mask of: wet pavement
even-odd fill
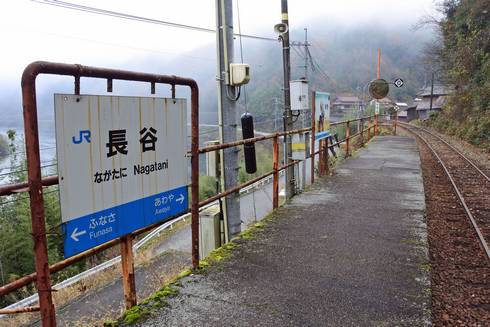
[[[169,300],[170,307],[162,309],[140,326],[421,326],[430,324],[430,296],[428,275],[426,229],[424,214],[425,205],[419,155],[414,138],[385,136],[373,139],[367,148],[363,149],[340,165],[333,176],[318,180],[310,190],[294,198],[291,203],[279,208],[265,227],[257,232],[253,240],[242,240],[231,257],[208,269],[205,274],[185,277],[178,296]]]

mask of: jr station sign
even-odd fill
[[[186,99],[178,99],[56,94],[55,101],[56,135],[61,211],[64,230],[64,247],[65,257],[71,256],[154,223],[162,221],[184,212],[188,209],[188,162],[187,153]]]

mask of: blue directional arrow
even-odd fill
[[[188,193],[187,186],[182,186],[169,191],[164,192],[99,211],[80,217],[70,220],[63,225],[64,231],[64,249],[65,257],[69,257],[114,239],[130,233],[136,230],[161,221],[167,220],[188,210]]]

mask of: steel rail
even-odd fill
[[[464,208],[466,213],[469,218],[472,225],[486,254],[488,260],[490,258],[490,249],[483,235],[466,203],[462,194],[456,184],[452,176],[447,167],[442,159],[435,150],[423,136],[419,133],[417,133],[412,129],[404,125],[400,125],[407,130],[418,136],[426,145],[431,151],[437,159],[441,165],[449,179],[461,203]]]
[[[427,133],[437,138],[444,143],[449,147],[455,152],[457,153],[465,160],[470,164],[486,179],[490,182],[490,177],[487,175],[475,164],[461,152],[455,147],[438,135],[422,127],[417,126],[413,126],[416,128],[422,130]],[[399,122],[400,124],[405,125],[409,125],[409,124],[401,122]]]

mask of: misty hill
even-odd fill
[[[317,33],[315,28],[308,31],[311,53],[315,62],[322,68],[322,72],[309,70],[310,90],[319,90],[335,93],[352,93],[361,98],[363,87],[371,80],[376,78],[377,58],[377,47],[381,48],[382,53],[381,68],[381,77],[391,82],[396,78],[402,78],[406,84],[400,89],[391,86],[389,97],[394,100],[403,101],[410,101],[422,86],[427,78],[424,66],[421,59],[422,55],[422,50],[432,38],[432,34],[425,31],[412,32],[408,26],[388,27],[364,26],[362,27],[338,29],[331,28]],[[271,97],[277,97],[282,100],[282,71],[280,46],[276,45],[274,50],[269,45],[256,49],[247,49],[247,60],[252,66],[252,79],[247,88],[249,110],[256,114],[256,120],[271,119],[272,105]],[[304,49],[298,48],[292,52],[292,79],[297,79],[304,76],[304,57],[300,52]],[[303,32],[293,31],[291,40],[302,40]],[[244,106],[244,98],[240,103]]]
[[[425,76],[420,51],[432,36],[426,32],[413,32],[405,25],[385,27],[370,24],[363,26],[350,27],[328,26],[323,22],[312,23],[309,33],[310,50],[314,60],[322,68],[323,74],[318,71],[308,71],[311,88],[331,92],[350,92],[361,96],[363,86],[376,76],[376,55],[378,46],[382,49],[382,77],[389,80],[399,77],[405,81],[405,87],[391,91],[389,96],[394,99],[407,101],[412,98],[424,83]],[[280,42],[242,39],[244,61],[251,65],[252,80],[242,92],[239,111],[243,113],[246,99],[248,110],[255,114],[256,121],[273,118],[273,96],[282,101],[282,51]],[[216,122],[216,51],[213,44],[188,54],[180,56],[178,60],[166,61],[164,55],[154,55],[129,61],[124,69],[190,77],[195,78],[200,86],[201,122]],[[44,79],[38,88],[39,116],[40,120],[53,120],[53,93],[73,93],[73,83],[71,79],[63,78],[51,78],[48,84]],[[0,112],[2,112],[2,125],[21,126],[21,100],[19,83],[1,86],[0,95]],[[149,94],[149,85],[115,82],[114,94],[136,95]],[[298,48],[291,52],[292,61],[291,66],[293,80],[304,76],[304,60],[300,53],[304,49]],[[91,93],[104,94],[105,81],[90,83],[82,79],[82,93]],[[303,41],[303,30],[292,30],[290,40]],[[157,86],[157,95],[170,96],[168,87]],[[235,61],[240,61],[239,39],[235,41]],[[180,89],[177,95],[181,97],[188,96],[188,92]]]

